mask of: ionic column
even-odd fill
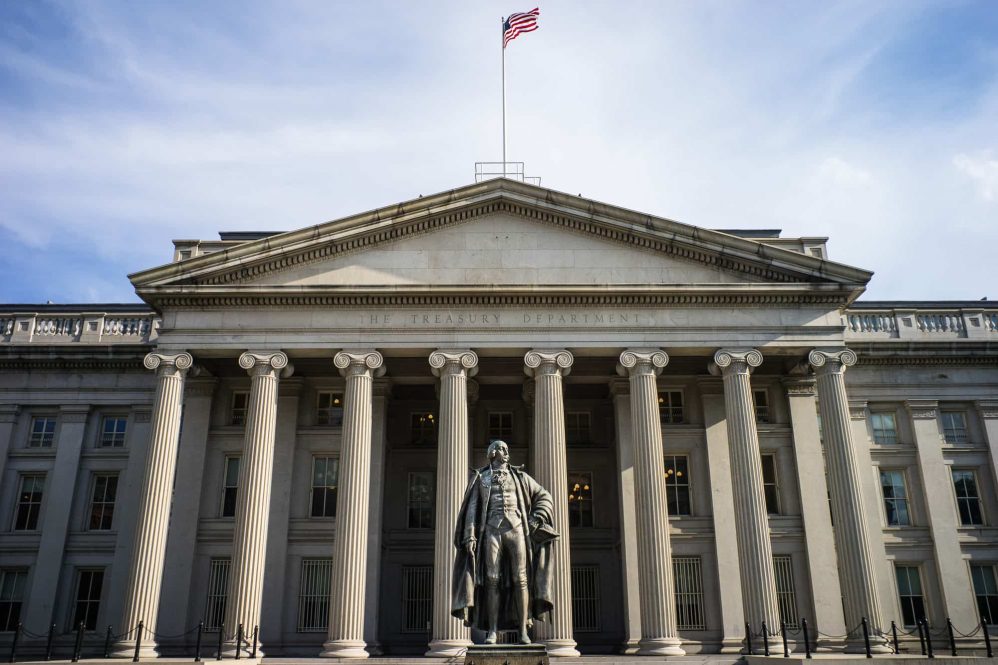
[[[477,372],[478,356],[471,350],[437,350],[428,357],[433,373],[440,378],[434,555],[433,613],[432,636],[427,656],[460,656],[470,643],[470,631],[462,622],[451,615],[452,589],[452,568],[455,554],[453,531],[468,481],[468,413],[467,380]]]
[[[341,445],[336,531],[332,565],[330,611],[328,638],[323,647],[321,657],[368,658],[364,637],[365,591],[370,475],[370,464],[372,445],[372,386],[374,377],[384,374],[382,354],[373,350],[343,351],[334,356],[334,363],[346,380]]]
[[[851,430],[849,407],[844,380],[844,370],[857,362],[856,354],[847,348],[825,351],[815,349],[810,352],[808,361],[815,370],[819,405],[826,455],[835,535],[842,588],[844,616],[847,629],[854,630],[865,616],[872,629],[885,630],[876,585],[876,571],[871,550],[867,521],[863,505],[861,474]],[[846,649],[856,651],[862,648],[862,635],[854,632]],[[878,642],[874,647],[880,651],[886,651],[886,646]]]
[[[636,511],[641,637],[638,651],[639,655],[684,655],[677,634],[667,500],[663,479],[664,459],[661,422],[658,409],[658,395],[656,378],[668,361],[668,354],[658,349],[628,349],[620,355],[618,373],[629,376],[630,392],[630,417],[633,443],[635,494],[640,508]]]
[[[755,349],[743,350],[720,350],[715,354],[712,372],[722,374],[734,504],[736,517],[736,532],[745,619],[754,631],[759,631],[764,620],[769,630],[776,631],[779,627],[779,612],[776,592],[769,524],[762,475],[761,458],[750,379],[751,371],[762,363],[762,355]]]
[[[534,378],[534,457],[536,463],[533,475],[540,484],[551,492],[554,504],[553,524],[561,536],[551,544],[551,589],[554,608],[547,620],[534,623],[536,636],[547,645],[550,656],[579,656],[573,636],[571,578],[567,496],[565,490],[567,482],[567,459],[562,377],[568,374],[573,361],[573,355],[566,350],[531,350],[525,356],[525,372]]]
[[[229,589],[224,622],[229,651],[241,648],[234,642],[238,626],[242,624],[246,642],[242,647],[247,655],[251,650],[252,631],[260,622],[264,575],[266,567],[266,551],[277,416],[278,383],[280,378],[290,376],[293,371],[286,354],[278,352],[246,352],[239,357],[239,365],[251,375],[251,384],[239,475]]]
[[[185,377],[193,364],[193,357],[186,352],[176,353],[149,353],[144,360],[144,367],[157,372],[157,385],[152,414],[152,421],[131,558],[132,565],[125,593],[122,617],[116,629],[128,636],[116,644],[115,654],[121,656],[134,655],[135,631],[140,621],[150,630],[155,630],[157,622],[178,442]],[[142,637],[141,658],[156,658],[155,643],[147,634]]]

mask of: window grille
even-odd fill
[[[322,426],[341,426],[343,418],[343,395],[337,392],[321,391],[317,394],[317,409],[316,424]]]
[[[897,565],[895,569],[900,603],[904,625],[912,627],[926,618],[925,605],[919,570],[918,566]]]
[[[127,418],[123,417],[104,417],[102,420],[99,446],[104,447],[119,448],[124,446],[127,426]]]
[[[569,527],[594,527],[594,520],[592,481],[592,473],[569,472],[568,478]]]
[[[224,470],[222,494],[220,512],[221,517],[235,517],[238,487],[240,460],[240,456],[226,456],[224,459]]]
[[[757,423],[771,423],[771,416],[767,390],[763,389],[753,390],[755,416]]]
[[[983,512],[975,473],[971,470],[953,470],[952,473],[961,525],[966,526],[978,526],[984,524]]]
[[[56,421],[55,417],[34,417],[31,423],[31,429],[28,442],[28,447],[35,448],[49,447],[53,446]]]
[[[402,566],[402,633],[427,633],[430,625],[432,613],[432,566]]]
[[[591,443],[591,416],[589,412],[567,412],[565,415],[566,431],[566,445],[582,445]]]
[[[509,442],[513,434],[513,412],[488,412],[488,439],[500,439]]]
[[[206,629],[214,631],[219,630],[224,621],[227,601],[228,585],[231,562],[229,558],[212,558],[210,562],[204,620]]]
[[[108,530],[112,528],[118,481],[118,474],[95,474],[94,479],[91,506],[88,524],[88,530]]]
[[[952,444],[965,444],[969,442],[966,418],[964,413],[959,411],[944,411],[942,414],[942,419],[945,442]]]
[[[43,495],[45,480],[45,474],[26,474],[21,476],[20,489],[18,495],[18,500],[13,529],[17,531],[24,530],[30,531],[38,529],[38,522]]]
[[[601,615],[599,566],[571,566],[571,571],[573,627],[576,632],[599,632]]]
[[[230,424],[236,426],[245,425],[247,416],[249,392],[245,391],[235,391],[232,395],[232,406],[230,412]]]
[[[335,517],[337,502],[338,468],[338,458],[329,456],[318,456],[313,459],[313,470],[311,488],[311,517]]]
[[[72,622],[68,629],[73,630],[82,622],[86,630],[96,630],[103,582],[104,571],[100,569],[92,570],[78,570],[77,577],[77,587],[75,604]]]
[[[705,621],[704,614],[701,558],[696,556],[678,556],[673,558],[674,593],[677,619],[677,628],[684,630],[705,630]]]
[[[873,434],[874,442],[878,444],[896,444],[899,442],[898,437],[896,421],[894,413],[872,413],[870,417],[871,425],[873,429]]]
[[[407,527],[411,529],[432,529],[434,525],[434,473],[430,471],[418,471],[408,473]]]
[[[688,456],[683,455],[665,455],[665,469],[664,474],[665,478],[669,515],[691,515],[691,496],[689,466]]]
[[[971,572],[980,618],[990,626],[998,622],[998,585],[996,585],[995,570],[993,565],[971,565]],[[0,623],[3,619],[2,612],[0,614]]]
[[[24,592],[27,576],[27,572],[23,570],[8,570],[0,570],[0,632],[10,632],[16,630],[17,626],[21,619],[21,614]]]
[[[881,470],[880,475],[885,511],[886,525],[891,526],[911,526],[911,521],[904,472],[899,470]]]
[[[797,630],[799,619],[796,598],[792,559],[791,555],[774,555],[773,560],[774,575],[780,618],[788,628]]]
[[[680,424],[684,422],[684,404],[682,391],[664,391],[659,393],[658,397],[660,420],[661,424]]]
[[[410,417],[411,435],[411,442],[416,445],[435,445],[437,437],[436,426],[436,417],[434,413],[430,412],[421,412],[417,413],[412,413]]]
[[[767,511],[768,514],[780,514],[780,496],[776,463],[776,456],[772,454],[763,454],[761,458],[763,485]]]
[[[303,559],[301,567],[301,579],[298,610],[298,632],[326,632],[328,625],[329,610],[331,587],[331,577],[332,561],[329,557],[328,558]]]

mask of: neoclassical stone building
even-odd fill
[[[449,615],[453,526],[471,466],[481,465],[490,438],[509,441],[513,457],[556,496],[555,614],[534,632],[555,654],[739,652],[748,625],[797,630],[806,617],[815,640],[835,650],[865,617],[873,630],[912,627],[920,618],[966,632],[998,619],[996,464],[998,460],[998,307],[986,302],[864,302],[859,299],[872,273],[829,260],[824,238],[782,238],[778,232],[703,229],[501,178],[283,234],[223,234],[218,241],[176,241],[174,262],[129,276],[144,304],[0,307],[0,644],[22,623],[24,648],[39,647],[51,624],[59,634],[83,623],[93,644],[112,626],[118,652],[132,654],[139,622],[145,626],[140,650],[170,655],[191,648],[198,623],[233,650],[238,626],[269,655],[362,657],[371,654],[459,654],[470,634]]]

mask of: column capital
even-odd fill
[[[60,419],[64,422],[71,423],[81,423],[85,422],[90,412],[91,408],[89,404],[71,404],[69,405],[62,405],[59,410]]]
[[[147,423],[151,421],[153,408],[150,406],[142,405],[133,408],[132,413],[136,423]]]
[[[190,380],[186,382],[185,387],[186,395],[194,397],[212,397],[218,382],[216,378],[210,376],[206,376]]]
[[[193,357],[187,352],[170,353],[166,352],[151,352],[144,357],[143,364],[147,370],[156,370],[158,375],[170,375],[177,374],[186,375],[193,365]]]
[[[339,370],[342,376],[347,377],[370,373],[374,378],[382,376],[385,372],[383,365],[384,360],[381,353],[372,349],[367,350],[342,350],[335,355],[333,360],[334,364]]]
[[[430,354],[429,361],[433,375],[439,377],[449,373],[458,373],[465,371],[468,377],[476,376],[478,369],[478,356],[474,351],[466,349],[438,349]]]
[[[981,417],[985,419],[998,419],[998,400],[980,400],[974,403]]]
[[[524,371],[529,376],[534,377],[544,375],[560,374],[562,376],[567,376],[574,361],[574,356],[566,349],[534,349],[526,353],[524,359],[525,367]]]
[[[247,351],[239,357],[239,366],[245,370],[252,376],[264,374],[275,370],[280,378],[286,378],[291,376],[294,370],[293,366],[289,361],[288,357],[283,351]]]
[[[630,394],[630,383],[627,379],[621,378],[614,378],[609,381],[609,389],[610,395],[614,397],[619,396],[626,396]]]
[[[616,372],[621,376],[629,376],[647,374],[659,375],[669,361],[669,355],[660,349],[651,348],[647,349],[627,349],[620,354]]]
[[[793,376],[781,378],[781,382],[788,396],[816,396],[816,380],[812,377]]]
[[[865,420],[867,417],[868,400],[848,400],[848,406],[850,419],[855,420]]]
[[[466,388],[467,394],[467,400],[470,406],[478,402],[480,394],[480,387],[478,382],[472,379],[468,379]]]
[[[938,401],[925,399],[912,399],[904,402],[906,408],[913,419],[935,419],[937,416]]]
[[[2,404],[0,407],[0,423],[12,423],[16,421],[21,409],[20,405],[14,404]]]
[[[710,374],[719,375],[750,373],[763,362],[763,355],[756,349],[720,349],[714,355],[713,360],[709,367]]]
[[[827,350],[821,349],[813,349],[808,356],[808,362],[817,374],[826,373],[844,373],[845,369],[850,366],[856,364],[858,358],[856,353],[850,349],[840,349]]]

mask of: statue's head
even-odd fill
[[[500,463],[508,463],[509,459],[509,452],[508,445],[504,441],[496,439],[490,442],[487,451],[487,459],[490,464],[497,460]]]

